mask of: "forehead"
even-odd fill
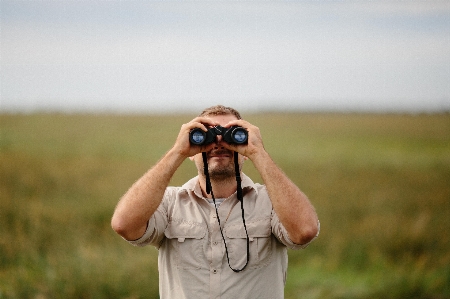
[[[235,116],[231,114],[226,114],[224,115],[210,115],[206,116],[206,117],[211,119],[217,122],[222,125],[224,125],[233,120],[237,120],[238,118]]]

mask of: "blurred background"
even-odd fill
[[[158,298],[157,249],[132,247],[113,232],[109,223],[115,206],[123,193],[171,147],[182,123],[188,122],[204,108],[218,103],[234,107],[262,130],[265,146],[275,161],[310,198],[321,220],[321,236],[304,251],[290,251],[285,298],[450,298],[450,86],[450,1],[35,1],[0,1],[0,298]],[[180,185],[197,173],[191,162],[184,162],[170,184]],[[251,163],[246,163],[243,171],[258,182],[262,181]]]

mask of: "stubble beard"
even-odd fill
[[[214,161],[208,162],[208,171],[210,179],[215,182],[220,183],[226,182],[230,180],[234,180],[235,172],[234,159],[230,159],[228,163],[224,163],[223,161]],[[203,161],[198,161],[196,162],[199,173],[205,178],[204,172],[204,168]]]
[[[208,172],[209,170],[210,179],[213,181],[219,182],[223,182],[234,179],[235,173],[234,166],[233,162],[225,165],[216,165],[212,167],[209,167]]]

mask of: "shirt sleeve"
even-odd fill
[[[163,199],[161,203],[155,212],[150,218],[147,223],[147,228],[143,236],[136,240],[126,240],[131,244],[135,246],[141,246],[152,245],[159,249],[161,243],[164,238],[164,232],[167,226],[168,222],[168,215],[167,211],[168,209],[168,205],[171,199],[171,195],[173,194],[173,190],[171,188],[167,188],[164,195]]]
[[[272,211],[272,218],[271,220],[272,232],[277,238],[280,242],[289,248],[294,250],[303,249],[305,248],[313,241],[318,237],[320,230],[320,223],[318,220],[318,231],[316,235],[312,240],[307,243],[303,244],[297,244],[295,243],[291,240],[287,231],[279,219],[275,211]]]

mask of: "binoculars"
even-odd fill
[[[219,125],[214,127],[209,128],[206,132],[199,128],[195,128],[190,131],[189,136],[190,143],[194,145],[207,145],[213,143],[216,139],[216,135],[221,135],[224,141],[230,144],[243,144],[247,143],[248,135],[247,130],[242,127],[238,126],[233,126],[229,128],[225,128]]]

